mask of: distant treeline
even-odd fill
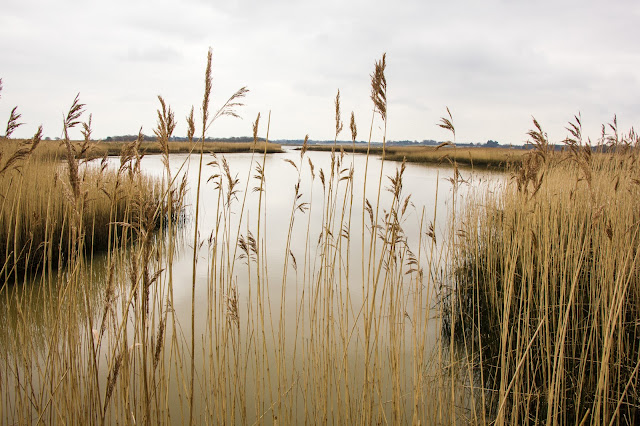
[[[420,141],[414,140],[391,140],[387,141],[387,146],[403,147],[406,146],[438,146],[444,142],[428,139]],[[511,147],[521,149],[527,149],[526,146],[520,146],[502,145],[498,142],[493,140],[489,140],[483,143],[479,142],[475,143],[471,142],[467,143],[456,143],[456,146],[461,147],[491,147],[500,148]],[[304,140],[299,140],[281,140],[273,141],[282,145],[302,145]],[[313,145],[334,145],[334,140],[312,140],[308,140],[308,144]],[[341,145],[352,145],[351,141],[340,140],[335,143]],[[367,141],[356,141],[354,145],[359,146],[367,145]],[[371,146],[381,146],[382,142],[371,142]]]
[[[510,148],[517,149],[531,149],[532,145],[511,145],[501,144],[497,141],[491,140],[484,142],[458,142],[454,145],[458,147]],[[423,146],[438,146],[444,142],[426,139],[421,141],[401,140],[395,141],[391,140],[386,142],[388,147]],[[205,139],[206,142],[243,143],[253,142],[253,136],[241,136],[239,137],[210,137]],[[137,135],[123,135],[121,136],[109,136],[103,141],[108,142],[130,142],[136,140]],[[304,139],[277,139],[269,142],[283,145],[303,145]],[[334,140],[314,140],[308,139],[308,145],[334,145]],[[183,137],[172,137],[169,142],[187,142],[189,138]],[[561,150],[565,145],[559,144],[549,144],[549,148],[553,150]],[[353,142],[345,140],[340,140],[335,143],[339,145],[351,146]],[[157,139],[155,135],[151,136],[143,135],[144,141],[153,142]],[[367,141],[356,141],[355,146],[367,146]],[[371,142],[371,147],[382,146],[382,142]],[[258,138],[258,142],[264,142],[266,138]]]
[[[401,146],[436,146],[442,143],[441,141],[429,140],[416,141],[406,140],[401,140],[395,141],[389,140],[386,145]],[[210,137],[205,139],[206,142],[228,142],[226,143],[240,142],[244,143],[249,142],[253,142],[253,137],[249,136],[242,136],[238,137]],[[457,143],[456,145],[462,147],[478,146],[479,147],[505,147],[509,145],[501,145],[498,141],[489,140],[484,143]],[[110,136],[103,140],[106,142],[130,142],[137,139],[138,135],[121,135],[119,136]],[[285,145],[303,145],[304,139],[277,139],[269,142]],[[309,139],[307,144],[314,145],[329,145],[335,142],[332,140],[315,140]],[[170,138],[170,142],[187,142],[188,138],[175,136]],[[153,142],[157,139],[155,135],[143,135],[144,141]],[[336,144],[343,145],[351,145],[352,141],[340,140]],[[367,141],[356,141],[355,145],[366,145]],[[379,142],[371,142],[371,146],[383,145]],[[264,142],[266,138],[258,138],[258,141]]]
[[[531,144],[519,145],[501,144],[497,141],[491,140],[484,142],[457,142],[454,146],[461,147],[505,148],[522,149],[527,150],[532,148]],[[436,146],[441,145],[444,141],[438,141],[430,139],[426,139],[421,141],[413,140],[391,140],[387,141],[387,147]],[[204,142],[237,143],[248,143],[253,142],[253,136],[241,136],[237,137],[207,137]],[[109,136],[102,141],[106,142],[131,142],[137,139],[138,135],[120,135],[118,136]],[[268,142],[283,145],[300,146],[304,143],[304,139],[277,139]],[[334,145],[334,140],[314,140],[310,139],[306,142],[310,145]],[[170,142],[188,142],[188,137],[181,137],[175,136],[170,138]],[[564,144],[549,144],[549,149],[559,151],[564,148]],[[155,142],[157,139],[155,135],[143,135],[143,140],[147,142]],[[337,140],[336,145],[351,146],[353,141],[341,140]],[[367,146],[367,141],[356,141],[355,146]],[[382,147],[382,142],[371,142],[371,147]],[[258,142],[265,142],[266,138],[257,138]],[[49,141],[52,138],[44,138]]]

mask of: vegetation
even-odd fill
[[[114,142],[92,141],[85,152],[82,152],[82,160],[98,159],[107,156],[118,156],[135,142],[140,155],[160,154],[164,152],[162,146],[157,142],[146,141],[143,135],[139,135],[139,138],[129,142]],[[232,153],[251,152],[255,150],[264,151],[266,143],[258,141],[257,143],[233,142],[204,142],[204,153]],[[65,158],[66,152],[64,141],[41,141],[37,150],[32,154],[42,161],[55,161]],[[187,153],[192,153],[196,147],[193,142],[167,142],[167,149],[170,154]],[[281,152],[280,144],[268,143],[266,147],[267,153],[274,153]],[[72,144],[77,146],[82,145],[84,141],[71,141]],[[0,144],[7,145],[8,140],[0,140]],[[22,140],[10,140],[14,142],[29,142]]]
[[[469,367],[469,384],[476,387],[477,419],[483,422],[509,423],[586,424],[636,424],[640,418],[638,371],[640,364],[640,269],[640,212],[639,137],[632,131],[626,136],[619,136],[615,120],[609,127],[613,133],[602,137],[596,150],[582,141],[580,118],[568,126],[571,136],[565,141],[567,148],[563,154],[549,152],[547,137],[538,124],[530,133],[536,148],[513,173],[513,181],[497,192],[480,192],[471,197],[456,224],[455,253],[452,259],[455,266],[455,285],[449,289],[445,305],[445,332],[462,347]]]
[[[106,157],[98,164],[89,164],[83,157],[93,149],[90,139],[90,121],[83,124],[84,141],[75,143],[65,138],[53,155],[41,141],[41,128],[31,140],[21,141],[5,140],[0,147],[0,242],[0,264],[5,283],[11,277],[28,269],[37,268],[42,272],[61,266],[76,252],[81,253],[86,249],[93,251],[107,248],[113,231],[112,223],[129,223],[135,219],[131,207],[134,202],[151,206],[155,211],[154,225],[159,223],[159,217],[167,210],[162,201],[160,182],[151,180],[134,171],[140,164],[139,143],[135,142],[128,144],[129,155],[123,155],[118,171],[107,170]],[[84,106],[76,99],[64,122],[65,135],[78,124]],[[59,165],[64,158],[64,166]]]
[[[40,136],[7,147],[1,158],[2,200],[8,207],[2,223],[5,274],[0,293],[6,307],[0,317],[0,418],[7,423],[139,423],[240,424],[507,423],[620,423],[637,421],[638,321],[640,302],[638,279],[638,139],[633,132],[627,137],[613,136],[597,155],[583,143],[579,121],[572,126],[565,153],[551,153],[546,136],[538,125],[530,134],[537,149],[514,162],[505,154],[497,164],[512,163],[513,179],[462,199],[469,176],[457,166],[470,156],[480,165],[481,151],[448,148],[387,150],[386,56],[377,61],[371,77],[372,128],[382,128],[380,163],[403,156],[389,176],[370,164],[371,139],[362,169],[355,170],[355,154],[331,148],[327,165],[314,164],[305,142],[296,158],[285,165],[296,173],[288,188],[272,187],[267,180],[267,143],[259,144],[260,114],[254,122],[250,170],[239,178],[223,155],[206,156],[206,132],[220,117],[235,116],[247,89],[237,90],[215,113],[211,112],[211,55],[209,51],[200,124],[190,110],[187,145],[198,157],[189,227],[176,226],[187,188],[183,165],[169,160],[176,117],[161,96],[155,133],[164,168],[161,183],[143,177],[141,136],[120,148],[120,167],[91,166],[90,121],[82,126],[85,140],[74,145],[67,134],[79,123],[82,107],[76,98],[64,122],[64,164],[55,155],[37,154]],[[407,159],[441,158],[444,153],[450,157],[447,229],[438,227],[438,191],[432,207],[415,206],[403,187]],[[280,198],[290,193],[285,227],[271,229],[267,198]],[[335,100],[335,142],[344,129],[339,90]],[[448,112],[439,125],[455,135],[452,115]],[[201,194],[213,188],[216,200],[202,208]],[[358,129],[352,112],[348,130],[355,145]],[[107,243],[104,257],[92,253],[99,240]],[[204,235],[205,212],[215,223],[209,235]],[[190,300],[191,312],[179,312],[179,298]],[[28,263],[20,283],[11,272]],[[40,210],[26,210],[32,198],[40,201]],[[498,150],[492,149],[486,164],[495,165]],[[39,241],[34,236],[37,223],[45,225]],[[43,180],[51,181],[51,187],[30,189]],[[187,262],[189,273],[179,273],[178,264]],[[65,257],[58,270],[48,266]],[[283,247],[276,246],[274,235],[283,238]],[[407,232],[411,221],[417,231]]]
[[[342,146],[338,148],[350,153],[354,152],[365,154],[381,155],[384,151],[386,160],[414,162],[418,163],[451,165],[455,162],[458,166],[483,168],[504,169],[515,166],[521,163],[526,151],[506,148],[485,148],[481,147],[473,148],[460,148],[445,143],[438,146],[420,146],[412,147],[408,146],[396,147],[366,147],[360,146],[350,147]],[[330,151],[335,148],[328,145],[309,146],[309,150]]]
[[[266,145],[267,153],[272,153],[281,152],[280,146],[273,143],[267,143],[259,142],[204,142],[204,153],[228,153],[251,152],[255,150],[264,151]],[[95,155],[99,156],[108,155],[119,155],[120,151],[126,146],[126,143],[118,142],[105,142],[96,144],[95,151]],[[168,153],[190,153],[193,149],[193,142],[171,142],[167,144]],[[162,154],[164,151],[158,143],[152,142],[142,142],[139,149],[146,154]]]
[[[206,145],[208,142],[229,143],[254,143],[254,137],[244,136],[234,137],[217,138],[205,137],[204,141]],[[110,136],[104,139],[104,143],[115,142],[131,142],[138,139],[140,135],[126,135],[122,136]],[[172,136],[169,142],[171,143],[176,142],[188,142],[190,137],[182,137]],[[158,140],[157,136],[151,136],[143,135],[144,141],[157,142]],[[265,142],[264,138],[258,137],[257,142]]]

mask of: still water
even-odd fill
[[[169,411],[175,424],[188,413],[190,341],[194,340],[194,400],[196,423],[275,423],[280,419],[287,423],[329,421],[343,423],[357,419],[409,421],[428,417],[432,409],[427,400],[429,377],[436,376],[433,359],[440,333],[437,312],[438,287],[446,277],[447,236],[467,193],[503,182],[503,174],[484,171],[461,170],[461,179],[454,183],[453,168],[409,164],[387,161],[372,156],[310,152],[288,149],[284,153],[267,155],[246,153],[222,156],[204,155],[202,173],[198,175],[199,155],[171,155],[170,177],[179,183],[184,175],[187,185],[184,222],[172,228],[174,255],[169,259],[167,249],[159,253],[153,268],[159,274],[151,295],[154,325],[170,311],[165,337],[161,412]],[[96,255],[90,269],[91,292],[99,311],[109,271],[105,256]],[[142,173],[167,181],[168,175],[161,156],[146,156],[142,161]],[[135,320],[121,321],[131,314],[124,307],[117,318],[125,325],[134,352],[141,335]],[[54,309],[55,298],[33,297],[27,306],[37,311]],[[7,297],[2,328],[9,334],[16,315]],[[38,324],[36,311],[32,326],[45,336],[48,324]],[[165,229],[156,242],[170,247]],[[100,375],[109,376],[108,361],[100,364]],[[195,212],[199,177],[201,181],[199,211]],[[119,264],[121,277],[128,273],[126,260]],[[126,291],[119,292],[119,304],[125,307]],[[118,168],[120,159],[112,157],[110,167]],[[121,414],[118,407],[109,411],[115,418]],[[129,378],[139,388],[140,377]],[[139,410],[132,409],[132,416],[140,416]],[[196,217],[198,230],[194,248]],[[109,348],[101,356],[107,359]]]

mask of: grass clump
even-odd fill
[[[640,219],[639,140],[633,131],[626,137],[604,135],[596,148],[582,141],[580,118],[568,127],[571,136],[565,140],[567,148],[563,154],[549,152],[547,137],[537,122],[529,134],[536,149],[525,158],[521,167],[515,170],[512,181],[496,192],[479,192],[472,197],[456,225],[455,252],[453,258],[455,283],[445,304],[444,334],[454,333],[464,352],[478,392],[473,397],[487,409],[482,410],[485,420],[494,423],[635,424],[639,418],[640,325]]]
[[[0,196],[0,240],[2,244],[0,251],[0,262],[6,273],[42,266],[44,258],[57,268],[59,260],[64,263],[69,251],[69,240],[72,224],[68,219],[72,213],[82,215],[80,234],[84,237],[84,246],[98,251],[107,248],[110,231],[116,222],[125,223],[132,221],[131,202],[138,201],[159,203],[161,192],[160,183],[141,175],[129,176],[104,170],[100,165],[88,165],[79,171],[79,192],[81,199],[77,206],[64,166],[51,162],[42,162],[32,159],[22,166],[20,172],[14,171],[0,175],[0,188],[4,188]]]
[[[41,143],[42,127],[31,140],[16,141],[5,138],[0,148],[0,269],[5,278],[29,269],[57,268],[68,261],[73,252],[89,250],[102,250],[108,247],[112,233],[116,232],[116,223],[126,224],[138,220],[131,207],[133,203],[152,204],[157,209],[156,222],[160,224],[160,217],[166,210],[161,200],[160,182],[147,178],[140,173],[139,162],[142,157],[139,141],[130,142],[122,151],[121,164],[119,170],[107,170],[107,156],[100,162],[87,162],[93,147],[91,139],[91,116],[85,124],[79,121],[85,109],[76,97],[64,121],[64,137],[54,154]],[[69,133],[75,126],[81,126],[84,140],[76,143],[69,140]],[[17,119],[13,115],[9,127],[15,129]]]

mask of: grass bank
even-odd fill
[[[403,161],[430,164],[439,164],[450,165],[454,162],[463,167],[473,167],[503,170],[521,163],[526,151],[518,149],[500,148],[461,148],[446,146],[440,148],[433,146],[421,146],[417,147],[385,147],[385,159],[393,161]],[[337,150],[343,150],[348,153],[353,152],[366,155],[368,150],[371,155],[382,156],[383,148],[379,146],[371,147],[359,146],[353,147],[342,144]],[[327,145],[311,145],[308,150],[331,151],[334,147]]]
[[[203,148],[205,153],[244,153],[256,151],[261,152],[273,153],[282,152],[280,144],[259,142],[254,143],[236,142],[231,143],[219,142],[205,142]],[[84,152],[82,157],[91,159],[100,158],[106,156],[120,156],[131,142],[117,142],[91,141],[91,147]],[[64,159],[66,154],[66,148],[63,141],[42,141],[35,155],[43,160],[49,160]],[[195,146],[193,142],[170,142],[165,146],[170,154],[197,152],[200,148]],[[147,154],[164,154],[164,149],[159,142],[151,142],[143,141],[137,146],[142,155]],[[72,144],[79,146],[83,144],[83,141],[72,141]]]
[[[154,210],[154,221],[159,227],[161,216],[167,213],[160,181],[148,178],[136,170],[135,155],[128,158],[123,158],[119,170],[107,170],[105,161],[89,163],[76,158],[76,148],[71,150],[71,157],[62,161],[66,156],[56,157],[59,161],[51,161],[45,146],[33,141],[5,141],[0,148],[0,260],[2,274],[6,279],[16,272],[23,272],[28,269],[56,268],[66,263],[74,251],[98,251],[106,249],[124,225],[140,221],[139,212],[133,207],[143,205]]]

